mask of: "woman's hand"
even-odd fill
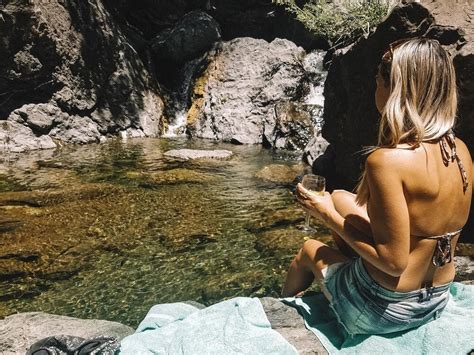
[[[296,189],[296,197],[299,203],[303,208],[307,212],[315,218],[319,218],[326,222],[329,220],[331,214],[335,211],[335,207],[330,193],[324,191],[324,195],[320,195],[309,190],[303,187],[302,183],[298,183]]]

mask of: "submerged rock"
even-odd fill
[[[186,183],[201,183],[210,182],[216,179],[214,176],[189,169],[178,168],[151,174],[148,174],[142,178],[146,180],[139,185],[145,187],[152,187],[155,185],[167,184]]]
[[[178,159],[185,160],[208,159],[225,159],[229,158],[234,154],[230,151],[226,150],[206,150],[184,149],[180,149],[176,150],[171,150],[164,153],[165,157]]]
[[[278,183],[289,184],[293,183],[298,176],[304,172],[306,167],[302,164],[295,165],[291,166],[280,164],[273,164],[263,168],[258,173],[257,171],[256,177],[271,182]]]
[[[83,338],[92,338],[102,336],[114,337],[120,340],[134,332],[133,328],[119,323],[110,321],[89,319],[89,320],[57,315],[48,314],[39,312],[32,312],[30,313],[22,313],[9,316],[0,321],[0,353],[5,354],[25,354],[33,343],[44,338],[57,335],[71,335]]]

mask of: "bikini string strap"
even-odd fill
[[[451,242],[452,238],[461,232],[461,230],[457,230],[459,231],[444,234],[440,236],[426,237],[426,239],[436,239],[437,243],[435,249],[432,259],[432,263],[437,267],[445,266],[444,265],[451,262],[452,260]]]
[[[463,183],[463,192],[467,192],[466,191],[469,185],[466,171],[462,162],[458,155],[456,150],[455,137],[454,133],[451,128],[440,141],[441,151],[443,162],[447,167],[450,162],[456,161],[458,165],[461,175]]]

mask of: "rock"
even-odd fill
[[[324,176],[333,175],[339,177],[339,188],[352,189],[356,184],[364,164],[364,157],[361,153],[363,147],[376,144],[379,117],[374,101],[375,83],[374,79],[381,56],[390,43],[398,39],[419,36],[425,36],[439,40],[451,53],[456,71],[459,96],[457,135],[465,141],[472,155],[474,155],[474,77],[474,31],[471,20],[474,9],[472,2],[461,6],[455,0],[443,1],[435,0],[423,4],[416,2],[405,2],[395,7],[391,14],[366,38],[362,38],[353,45],[336,51],[332,58],[325,86],[325,99],[323,136],[332,146],[331,154],[334,154],[333,171],[322,171]],[[471,208],[470,220],[463,233],[470,241],[474,241],[474,208]],[[319,171],[323,170],[316,161],[314,170]],[[331,164],[324,165],[331,168]]]
[[[317,134],[316,124],[315,119],[322,108],[318,106],[291,102],[277,102],[274,107],[274,125],[272,120],[265,124],[263,133],[264,137],[264,145],[278,149],[299,150],[303,150],[309,142],[310,138]]]
[[[178,169],[173,169],[143,176],[144,181],[140,183],[140,186],[145,187],[152,187],[156,185],[168,184],[185,183],[201,183],[210,182],[216,179],[214,176],[189,169],[177,168]]]
[[[5,140],[0,141],[0,151],[21,151],[51,147],[44,142],[53,138],[59,141],[75,143],[95,142],[110,134],[116,134],[120,131],[130,129],[141,130],[145,136],[156,136],[161,133],[164,123],[163,112],[164,106],[158,86],[131,45],[101,1],[95,0],[84,3],[58,2],[32,0],[25,3],[11,2],[2,7],[2,22],[0,29],[1,42],[0,75],[4,80],[0,81],[0,93],[5,93],[0,110],[0,120],[11,122],[22,122],[31,133],[25,129],[10,132],[14,134],[44,137],[41,144],[36,140],[29,144],[23,139],[10,139],[8,144]]]
[[[454,259],[455,264],[456,268],[456,272],[455,281],[465,281],[469,280],[474,281],[474,258],[471,256],[456,256]]]
[[[226,150],[206,150],[184,149],[179,149],[177,150],[171,150],[164,153],[165,157],[184,160],[209,159],[225,159],[229,158],[234,154],[230,151]]]
[[[278,332],[291,344],[295,347],[299,354],[328,354],[324,347],[316,335],[306,328],[305,326],[303,317],[299,314],[296,308],[285,305],[285,304],[277,299],[269,297],[262,297],[260,301],[272,328]]]
[[[274,1],[268,0],[213,0],[211,9],[209,11],[212,16],[217,20],[221,27],[224,40],[230,40],[241,37],[252,37],[272,41],[276,38],[282,38],[287,39],[308,50],[316,48],[327,48],[328,44],[325,39],[316,37],[306,29],[302,23],[296,19],[294,15],[285,10],[283,6],[276,5]],[[298,0],[297,3],[302,3]]]
[[[101,135],[99,131],[97,126],[91,118],[78,116],[74,116],[65,120],[59,125],[51,130],[49,136],[53,138],[57,139],[66,143],[84,144],[91,143],[99,143]]]
[[[0,343],[0,353],[4,354],[8,353],[13,354],[24,354],[33,343],[46,337],[58,335],[71,335],[83,338],[90,338],[102,336],[116,337],[120,340],[134,332],[132,328],[116,322],[101,320],[91,320],[79,319],[65,316],[55,315],[38,312],[30,312],[11,315],[0,321],[0,337],[2,340]]]
[[[184,63],[203,54],[211,48],[215,42],[220,40],[221,37],[218,23],[210,16],[203,12],[198,10],[187,14],[172,28],[164,31],[157,36],[152,42],[151,46],[154,57],[160,64],[163,60],[175,63]]]
[[[134,0],[105,0],[106,5],[114,15],[116,19],[121,25],[126,25],[129,29],[133,29],[147,40],[151,40],[159,33],[166,29],[170,28],[184,16],[188,12],[199,9],[204,10],[208,10],[210,6],[209,0],[176,0],[172,1],[166,0],[141,0],[139,7]]]
[[[304,149],[303,160],[311,166],[315,163],[316,159],[317,159],[325,153],[328,147],[329,143],[320,135],[315,135],[308,143]]]
[[[255,176],[266,181],[277,183],[288,184],[292,184],[296,179],[300,175],[305,171],[305,165],[301,164],[291,166],[280,164],[272,164],[261,169]]]
[[[45,135],[38,137],[33,133],[33,131],[23,124],[13,121],[0,121],[0,151],[3,151],[3,154],[8,153],[17,153],[31,150],[42,149],[49,149],[56,148],[56,145],[49,135]]]
[[[46,134],[49,132],[53,125],[55,118],[61,116],[61,110],[56,106],[49,104],[39,104],[37,105],[32,104],[28,105],[25,105],[16,111],[26,122],[29,127],[38,135]]]
[[[218,52],[206,70],[195,82],[191,108],[188,112],[188,131],[191,136],[243,144],[261,144],[263,140],[263,129],[266,122],[271,125],[274,121],[273,107],[275,103],[282,101],[298,100],[302,98],[307,84],[305,72],[301,64],[305,54],[303,49],[286,40],[277,39],[270,43],[265,41],[251,38],[240,38],[222,44],[222,50]]]

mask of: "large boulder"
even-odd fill
[[[250,37],[264,39],[270,42],[277,38],[283,38],[291,41],[307,50],[311,50],[317,48],[328,48],[328,42],[323,38],[315,37],[301,22],[297,20],[295,15],[286,10],[283,6],[276,5],[273,0],[211,0],[211,6],[210,13],[219,23],[221,27],[224,40],[230,40],[240,37]],[[298,5],[301,6],[308,0],[297,0]]]
[[[459,98],[457,133],[466,143],[474,156],[474,32],[470,15],[474,10],[474,5],[470,3],[461,4],[454,0],[444,1],[434,0],[422,4],[418,2],[405,2],[394,8],[390,15],[366,38],[361,38],[357,43],[337,51],[333,55],[325,86],[325,99],[323,137],[330,142],[333,164],[327,164],[327,159],[318,159],[313,167],[316,172],[329,176],[337,176],[339,188],[353,189],[364,165],[365,156],[361,153],[364,146],[376,144],[379,116],[374,103],[375,77],[381,56],[391,42],[403,38],[422,36],[438,39],[452,55],[457,75]],[[474,240],[474,219],[471,214],[470,221],[463,234]]]
[[[282,39],[277,39],[270,43],[263,40],[248,38],[239,38],[222,44],[222,49],[216,52],[215,56],[206,70],[195,82],[191,108],[188,112],[188,131],[192,136],[242,144],[261,144],[263,140],[264,125],[275,125],[274,105],[278,102],[285,101],[300,100],[304,95],[308,83],[305,71],[301,63],[306,54],[304,50],[293,43]]]
[[[162,31],[171,28],[177,22],[187,13],[194,10],[210,10],[210,0],[142,0],[138,2],[134,0],[103,0],[107,7],[118,21],[122,25],[137,32],[147,40],[151,40]]]
[[[49,314],[38,312],[30,312],[11,315],[0,321],[0,353],[5,354],[25,354],[32,344],[42,339],[53,336],[66,335],[70,335],[82,338],[109,337],[113,337],[119,340],[133,333],[134,329],[116,322],[101,320],[89,320]]]
[[[155,136],[160,134],[164,125],[163,106],[158,86],[151,78],[135,51],[111,17],[100,0],[93,0],[85,2],[63,2],[32,0],[27,2],[9,1],[1,8],[0,35],[2,39],[0,46],[0,101],[0,120],[12,123],[0,126],[0,136],[14,137],[28,133],[32,137],[47,137],[62,141],[74,143],[97,142],[107,135],[138,130],[145,136]],[[22,145],[16,142],[14,148],[3,140],[0,149],[28,150],[44,148],[44,141],[49,138],[32,139],[30,143]]]
[[[203,54],[211,48],[215,42],[220,40],[221,36],[218,23],[210,16],[204,12],[200,11],[193,11],[184,16],[175,26],[160,33],[152,42],[152,51],[158,62],[165,61],[169,61],[178,64],[182,64]]]

